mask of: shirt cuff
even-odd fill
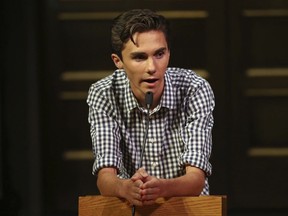
[[[183,153],[179,159],[179,164],[180,166],[184,166],[189,165],[194,166],[202,170],[206,173],[206,176],[210,176],[212,173],[212,166],[207,157],[203,154],[199,152],[193,152],[190,151]]]
[[[106,167],[112,167],[116,168],[118,172],[121,166],[121,161],[120,157],[109,157],[105,156],[98,154],[100,155],[97,155],[94,161],[92,172],[93,175],[97,175],[100,169]]]

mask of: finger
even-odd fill
[[[144,200],[146,201],[142,201],[142,205],[150,205],[155,204],[155,200]]]
[[[142,201],[142,195],[139,193],[134,193],[133,195],[133,199],[138,201]]]
[[[143,202],[141,201],[135,200],[130,204],[132,205],[139,206],[143,206]]]
[[[135,173],[131,178],[132,181],[136,181],[141,179],[142,177],[139,173]]]
[[[141,200],[133,199],[129,201],[130,205],[133,206],[131,205],[139,206],[143,206],[143,202]]]
[[[142,198],[142,201],[156,200],[158,198],[158,194],[149,194],[145,195],[142,195],[141,200]]]
[[[142,178],[145,178],[149,176],[145,169],[142,167],[138,169],[136,173],[142,176]]]
[[[134,186],[136,186],[140,194],[141,192],[142,189],[140,191],[141,186],[142,188],[143,183],[141,180],[137,180],[134,182]]]
[[[136,172],[131,178],[132,181],[135,181],[139,179],[143,180],[149,176],[145,169],[142,167],[143,168],[139,168]]]
[[[142,206],[143,205],[142,201],[142,197],[141,197],[140,193],[135,193],[134,192],[133,197],[134,198],[130,199],[130,204],[138,206]]]
[[[148,188],[150,189],[145,189],[141,191],[142,199],[142,201],[153,200],[151,199],[156,200],[160,195],[160,189],[158,188]]]
[[[158,186],[157,182],[152,179],[153,180],[149,180],[149,178],[147,182],[147,178],[144,184],[143,182],[142,189],[155,188],[159,187]]]

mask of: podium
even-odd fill
[[[176,197],[164,199],[165,198],[160,198],[156,200],[155,204],[146,206],[136,207],[135,216],[182,216],[186,215],[193,216],[226,216],[226,196],[200,196],[198,197]],[[132,216],[132,208],[127,201],[119,198],[113,197],[105,197],[98,195],[94,196],[80,196],[78,202],[79,200],[78,216]]]

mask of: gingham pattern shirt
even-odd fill
[[[185,174],[185,165],[191,165],[199,168],[206,173],[206,181],[202,195],[209,195],[208,177],[211,173],[212,168],[209,161],[212,145],[212,137],[211,132],[213,124],[213,118],[212,113],[214,106],[214,96],[210,86],[207,81],[197,75],[191,70],[176,68],[168,68],[165,74],[165,83],[164,92],[158,106],[150,112],[149,121],[149,127],[146,145],[142,165],[150,175],[160,178],[173,178],[181,176]],[[147,111],[139,105],[131,90],[129,82],[124,70],[116,70],[113,74],[95,83],[90,87],[87,102],[89,106],[89,121],[93,152],[95,159],[93,166],[93,174],[97,175],[97,172],[104,167],[115,167],[118,171],[118,177],[123,178],[130,178],[135,172],[139,166],[141,149],[143,142],[146,124]]]

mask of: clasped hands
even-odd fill
[[[162,190],[163,186],[160,179],[157,178],[148,174],[144,168],[139,168],[136,172],[131,178],[130,191],[128,197],[129,195],[128,200],[131,204],[139,206],[146,205],[150,205],[154,203],[157,198],[161,197]]]

